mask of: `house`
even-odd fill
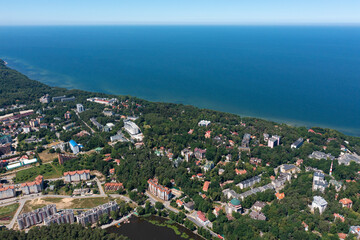
[[[311,210],[313,213],[316,208],[319,210],[320,214],[322,214],[325,210],[327,206],[328,203],[327,202],[325,199],[319,196],[314,196],[313,201],[311,206]]]
[[[109,174],[111,175],[115,174],[115,168],[113,168],[109,170]]]
[[[70,140],[69,143],[70,149],[72,150],[73,154],[76,154],[80,152],[80,147],[74,140]]]
[[[210,170],[214,167],[214,165],[213,161],[207,161],[205,165],[203,166],[203,170],[206,172]]]
[[[251,138],[251,134],[247,133],[245,133],[242,140],[241,147],[244,148],[249,148],[249,146]]]
[[[211,121],[206,120],[202,120],[198,122],[198,126],[200,127],[204,126],[202,127],[206,127],[210,125],[211,123]]]
[[[205,134],[205,138],[210,138],[211,136],[211,131],[207,131]]]
[[[250,164],[258,166],[259,165],[261,165],[262,161],[262,159],[252,157],[251,159],[250,157],[250,162],[249,160]]]
[[[177,198],[176,203],[178,206],[179,207],[183,206],[184,204],[185,203],[180,200],[178,199]]]
[[[26,126],[22,126],[24,127],[22,128],[24,133],[29,133],[31,131],[31,127],[28,125],[24,125]]]
[[[209,181],[205,181],[203,187],[203,191],[207,192],[209,187],[210,183]]]
[[[195,205],[194,202],[191,201],[187,203],[184,203],[184,206],[185,210],[189,211],[190,212],[193,210]]]
[[[266,220],[266,216],[261,212],[252,211],[249,215],[250,218],[257,220],[265,221]]]
[[[347,234],[343,233],[338,233],[338,236],[340,240],[345,240],[347,236]]]
[[[303,220],[302,225],[304,226],[304,230],[307,231],[309,230],[309,227]]]
[[[351,200],[347,198],[344,198],[342,199],[338,202],[342,204],[342,207],[351,208],[352,208],[352,204],[353,204],[352,200]]]
[[[65,172],[64,175],[64,182],[76,182],[88,180],[90,179],[90,170],[82,170],[80,171],[73,171]]]
[[[313,181],[312,191],[319,191],[323,193],[324,193],[326,188],[328,187],[328,182],[323,178],[325,177],[323,173],[319,172],[314,172]]]
[[[236,199],[238,198],[233,198],[231,201],[226,204],[225,209],[226,213],[230,215],[234,212],[236,212],[241,213],[242,211],[242,206],[240,200]]]
[[[148,182],[148,188],[149,192],[163,200],[166,201],[170,200],[172,196],[171,190],[170,189],[159,184],[157,179],[155,178],[153,179],[149,179]]]
[[[105,191],[117,191],[121,189],[123,189],[123,183],[119,183],[109,182],[110,183],[105,183],[104,186]]]
[[[196,219],[203,225],[206,225],[210,223],[210,222],[206,217],[204,213],[200,211],[197,211],[197,215]]]
[[[104,116],[108,117],[112,117],[114,115],[113,111],[109,110],[104,110],[103,112]]]
[[[199,148],[195,148],[194,150],[194,154],[196,158],[200,160],[205,158],[206,149],[204,150]]]
[[[21,190],[23,194],[29,194],[38,193],[42,191],[43,189],[43,183],[44,179],[43,176],[40,175],[35,178],[35,181],[31,182],[22,183],[21,186]]]
[[[296,166],[301,166],[299,165],[303,164],[303,159],[297,159],[296,164]]]
[[[346,154],[341,154],[338,159],[339,164],[343,164],[347,166],[349,166],[352,161],[353,161],[359,164],[360,162],[360,156],[358,156],[358,155],[354,153],[355,154],[351,154],[345,153]]]
[[[242,175],[247,173],[247,171],[245,169],[241,170],[235,169],[236,176],[237,175]]]
[[[296,149],[300,147],[302,146],[300,145],[302,145],[304,141],[303,138],[300,138],[296,140],[291,146],[292,149]]]
[[[339,181],[333,180],[333,179],[329,181],[330,185],[333,185],[334,186],[336,191],[339,192],[341,190],[343,183]]]
[[[276,196],[278,200],[282,200],[285,196],[285,194],[283,193],[277,193],[279,192],[275,193],[275,197]]]
[[[70,111],[68,111],[64,114],[64,118],[67,120],[71,119],[71,115]]]
[[[181,151],[181,155],[184,157],[186,162],[190,162],[189,161],[191,157],[194,153],[188,148],[186,148]]]
[[[296,173],[300,172],[300,169],[294,165],[292,164],[285,164],[281,165],[275,169],[274,170],[275,174],[276,174],[280,171],[282,173],[296,174]]]
[[[358,239],[360,239],[360,226],[351,226],[349,230],[349,233],[355,234]]]
[[[221,206],[216,206],[213,211],[213,213],[217,218],[219,215],[221,210],[222,210]]]
[[[345,217],[337,213],[332,214],[334,215],[334,221],[336,221],[336,219],[339,219],[343,222],[345,222]]]
[[[263,208],[268,204],[264,203],[266,202],[256,201],[252,207],[251,209],[254,211],[261,212]]]

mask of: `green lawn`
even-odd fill
[[[0,207],[0,220],[4,220],[7,221],[8,219],[11,220],[19,206],[19,204],[17,203],[9,205],[2,207]]]
[[[57,178],[62,176],[62,167],[56,164],[50,163],[51,164],[46,164],[34,167],[27,169],[25,169],[16,173],[16,177],[14,178],[14,182],[16,183],[20,183],[28,181],[32,181],[39,175],[43,175],[45,179],[50,178]]]

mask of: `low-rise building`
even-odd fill
[[[264,221],[266,220],[266,216],[261,212],[252,211],[249,215],[249,217],[255,220],[259,220]]]
[[[320,160],[323,159],[335,160],[335,157],[330,154],[331,153],[327,154],[323,152],[317,151],[315,151],[307,157],[310,157],[308,158]]]
[[[210,223],[210,221],[206,218],[205,213],[201,212],[202,211],[197,211],[197,218],[196,218],[202,225],[206,225]]]
[[[206,150],[206,149],[204,150],[199,148],[195,148],[194,150],[194,154],[197,159],[201,159],[200,160],[205,158]]]
[[[359,164],[360,162],[360,156],[358,156],[358,155],[354,153],[355,154],[350,154],[347,153],[340,155],[338,159],[339,164],[343,164],[347,166],[349,166],[352,161]]]
[[[201,120],[198,122],[198,126],[201,127],[206,127],[210,125],[211,123],[211,121],[205,120]]]
[[[268,204],[264,203],[266,202],[256,201],[252,207],[251,209],[254,211],[261,212],[263,208]]]
[[[236,212],[241,213],[242,211],[242,206],[240,200],[236,199],[238,198],[233,198],[231,201],[226,204],[225,209],[226,213],[230,215],[234,212]]]
[[[70,149],[72,150],[73,154],[78,154],[80,151],[80,147],[74,140],[70,140],[69,143]]]
[[[291,148],[297,149],[297,148],[301,147],[304,141],[303,138],[300,138],[296,140],[291,146]]]
[[[241,188],[239,189],[243,189],[249,187],[250,187],[261,181],[261,176],[259,175],[243,181],[236,185],[237,186]]]
[[[320,214],[322,214],[325,210],[327,206],[328,203],[327,202],[325,199],[319,196],[314,196],[313,201],[311,206],[311,210],[313,213],[315,209],[318,209]]]
[[[121,189],[123,189],[123,184],[121,183],[117,183],[111,182],[109,183],[105,183],[104,187],[105,189],[105,191],[117,191]]]
[[[80,171],[73,171],[65,172],[64,175],[64,182],[74,182],[85,181],[90,179],[90,170],[82,170]]]
[[[184,206],[185,210],[189,211],[190,212],[193,210],[195,205],[194,202],[191,201],[187,203],[184,203]]]
[[[325,177],[323,173],[319,172],[314,172],[313,180],[312,191],[319,191],[323,193],[324,193],[326,188],[328,187],[328,183],[325,179],[324,177]]]
[[[209,187],[210,183],[209,181],[205,181],[203,187],[203,191],[206,192],[207,192]]]
[[[360,225],[356,226],[351,226],[349,230],[349,233],[354,234],[359,240],[360,238]]]
[[[338,202],[342,204],[342,207],[351,208],[352,208],[352,204],[353,204],[352,200],[347,198],[344,198],[342,199]]]

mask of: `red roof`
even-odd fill
[[[78,170],[76,171],[72,171],[64,172],[64,176],[71,175],[71,176],[77,174],[90,173],[90,170]]]
[[[286,196],[285,195],[284,193],[277,193],[275,194],[277,198],[277,199],[281,200],[282,199]]]
[[[348,205],[353,203],[352,200],[351,200],[347,198],[344,198],[339,201],[339,202],[343,204],[344,205]]]
[[[123,183],[115,183],[111,182],[109,183],[105,183],[105,185],[103,186],[108,187],[116,187],[114,186],[119,187],[123,187]]]
[[[208,190],[210,183],[209,181],[205,181],[203,187],[203,191],[208,191]]]
[[[5,191],[9,189],[14,189],[14,186],[7,186],[9,187],[0,188],[0,192],[3,191]]]
[[[198,218],[202,221],[204,222],[208,220],[207,219],[204,213],[200,211],[198,211],[197,214]]]

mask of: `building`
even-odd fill
[[[202,211],[197,211],[197,215],[196,219],[203,225],[206,225],[210,223],[210,221],[206,218],[205,213],[201,212]]]
[[[4,187],[0,188],[0,199],[4,199],[14,197],[16,196],[16,194],[14,186],[7,186],[9,187]]]
[[[69,143],[70,149],[72,150],[73,154],[76,154],[80,152],[80,147],[74,140],[70,140]]]
[[[276,146],[280,145],[280,141],[281,137],[276,135],[273,135],[272,137],[268,139],[268,147],[273,148]]]
[[[345,217],[344,216],[337,213],[332,214],[334,215],[334,221],[336,221],[336,219],[340,219],[341,222],[345,222]]]
[[[22,127],[24,133],[29,133],[31,131],[31,127],[28,125],[26,125]]]
[[[314,172],[313,180],[312,191],[319,191],[323,193],[324,193],[326,188],[328,187],[328,183],[325,179],[324,177],[325,177],[323,173],[319,172]]]
[[[283,193],[276,192],[278,193],[275,193],[275,197],[276,196],[278,200],[280,200],[284,199],[285,195],[283,191]]]
[[[47,94],[43,96],[39,99],[40,102],[46,104],[50,102],[50,98],[48,94]]]
[[[243,181],[236,185],[237,186],[241,188],[239,189],[242,189],[253,186],[255,184],[261,181],[261,176],[256,176],[254,177],[253,177],[249,179]]]
[[[140,129],[134,122],[130,121],[124,121],[124,129],[131,135],[136,135],[141,133]]]
[[[193,210],[195,205],[194,202],[191,201],[187,203],[184,203],[184,206],[185,210],[189,211],[190,212]]]
[[[148,182],[148,189],[150,193],[165,201],[171,200],[172,194],[170,189],[159,184],[157,179],[155,178],[153,179],[149,179]]]
[[[67,97],[66,96],[65,94],[64,96],[62,96],[52,97],[52,102],[61,102],[62,99]]]
[[[212,161],[207,161],[205,165],[204,164],[203,169],[205,172],[209,171],[214,168],[214,162]]]
[[[71,111],[67,111],[64,115],[64,118],[67,120],[71,119],[71,115],[72,116],[70,112]]]
[[[251,138],[251,134],[247,133],[245,133],[242,140],[241,147],[246,148],[248,148],[250,143]]]
[[[103,112],[104,116],[108,117],[112,117],[114,115],[113,111],[109,110],[104,110]]]
[[[80,214],[80,215],[77,216],[77,222],[83,226],[85,227],[86,226],[89,224],[91,224],[95,223],[100,219],[102,215],[107,214],[110,216],[110,214],[112,211],[116,211],[118,208],[117,202],[113,201],[112,202],[106,203],[102,205],[98,206]]]
[[[38,193],[42,191],[43,189],[43,183],[44,179],[43,176],[40,175],[35,178],[35,181],[23,183],[21,185],[21,190],[23,194],[29,194]]]
[[[63,98],[62,97],[61,102],[66,102],[75,101],[76,98],[73,96],[74,97]]]
[[[123,184],[121,183],[117,183],[112,182],[108,183],[105,183],[104,187],[105,191],[117,191],[121,189],[123,189]]]
[[[356,235],[357,238],[360,239],[360,226],[351,226],[349,230],[349,233]]]
[[[344,198],[342,199],[338,202],[342,204],[342,207],[351,208],[352,208],[352,204],[353,204],[352,200],[351,200],[347,198]]]
[[[46,220],[45,219],[53,215],[57,212],[55,204],[47,205],[47,206],[37,209],[31,212],[20,214],[17,218],[18,225],[20,230],[31,227],[31,226],[42,223]]]
[[[190,150],[192,149],[186,148],[182,150],[181,153],[181,154],[184,158],[186,162],[189,162],[190,159],[193,154],[195,154]]]
[[[201,127],[206,127],[210,125],[211,123],[211,121],[206,120],[202,120],[198,122],[198,126]]]
[[[69,123],[63,126],[63,128],[64,130],[68,130],[74,127],[75,125],[75,123],[71,123],[73,122]]]
[[[236,199],[238,198],[233,198],[231,201],[226,204],[225,209],[226,213],[229,215],[230,215],[234,212],[241,213],[242,211],[242,206],[240,200]]]
[[[75,221],[74,213],[73,210],[62,210],[62,211],[49,216],[44,219],[44,225],[49,226],[47,225],[54,224],[65,224],[65,223],[69,224],[73,224]]]
[[[266,220],[266,216],[261,212],[252,211],[249,215],[249,217],[255,220],[259,220],[264,221]]]
[[[358,155],[354,153],[355,154],[350,154],[347,153],[340,155],[338,159],[339,164],[343,164],[347,166],[349,166],[352,161],[354,161],[354,162],[359,164],[360,162],[360,156],[358,156]]]
[[[80,171],[73,171],[65,172],[64,175],[64,182],[74,182],[85,181],[90,179],[90,170],[82,170]]]
[[[0,144],[4,144],[11,143],[12,141],[11,135],[0,135]]]
[[[196,158],[200,160],[205,158],[206,150],[206,149],[204,150],[199,148],[195,148],[194,150],[194,154]]]
[[[268,204],[264,203],[266,202],[256,201],[252,207],[251,209],[254,211],[261,212],[263,208]]]
[[[327,206],[328,203],[327,202],[325,199],[319,196],[314,196],[313,201],[311,206],[311,210],[313,213],[316,208],[318,209],[320,214],[322,214],[325,210]]]
[[[301,147],[304,141],[303,138],[300,138],[296,140],[291,146],[291,148],[297,149],[297,148]]]
[[[115,98],[110,99],[106,98],[94,97],[95,98],[90,98],[86,100],[92,102],[93,102],[106,105],[112,105],[117,102],[119,101]]]
[[[77,158],[77,156],[68,154],[60,154],[59,152],[58,157],[59,165],[63,165],[66,161],[76,158]]]
[[[80,113],[84,111],[85,111],[85,110],[82,104],[76,104],[76,108],[78,113]]]
[[[330,185],[333,185],[334,186],[336,191],[339,192],[341,190],[343,183],[339,181],[333,180],[333,179],[329,181]]]
[[[209,181],[205,181],[203,187],[203,191],[206,192],[207,192],[210,185],[210,182]]]
[[[331,153],[327,154],[323,152],[317,151],[315,151],[307,157],[310,157],[308,158],[320,160],[322,159],[335,160],[335,157],[330,154]]]
[[[103,125],[98,122],[97,122],[96,118],[90,118],[90,121],[96,126],[98,130],[102,130],[103,126]]]
[[[283,188],[285,185],[287,181],[291,181],[291,174],[289,173],[283,173],[281,172],[278,177],[277,179],[273,179],[271,184],[273,185],[275,189],[279,190]]]

